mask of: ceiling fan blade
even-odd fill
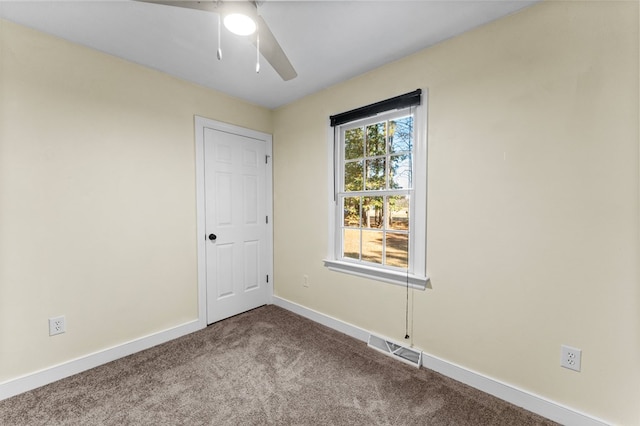
[[[150,3],[162,5],[179,7],[188,8],[212,12],[219,12],[219,7],[218,1],[214,0],[204,0],[200,1],[180,0],[168,1],[166,0],[137,0],[137,1]]]
[[[256,22],[260,39],[260,52],[285,82],[297,77],[297,73],[265,21],[258,13],[257,4],[255,1],[228,1],[206,0],[197,1],[185,0],[137,0],[137,1],[163,5],[195,9],[223,14],[235,12],[241,12],[251,17]],[[256,39],[254,36],[253,40],[254,46],[256,43]]]
[[[255,18],[257,23],[260,40],[260,52],[265,59],[269,62],[274,69],[281,77],[285,81],[291,80],[297,76],[297,73],[266,23],[262,17],[256,14]],[[256,42],[254,38],[254,45]]]

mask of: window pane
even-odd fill
[[[408,264],[408,234],[402,233],[396,233],[388,232],[386,235],[386,240],[385,263],[390,266],[394,266],[398,267],[407,268]]]
[[[351,162],[345,163],[344,190],[347,191],[359,191],[363,190],[363,166],[362,161]]]
[[[394,155],[390,157],[389,184],[391,189],[410,189],[412,184],[411,156],[408,154],[403,154],[401,155]]]
[[[366,160],[367,174],[366,186],[366,190],[373,190],[384,189],[386,188],[385,179],[385,166],[386,162],[384,158],[379,158],[375,159]]]
[[[411,151],[413,147],[413,118],[410,116],[390,121],[389,126],[390,153],[407,152]]]
[[[380,231],[362,231],[362,260],[374,263],[382,264],[382,255],[383,233]]]
[[[347,160],[361,158],[364,156],[364,133],[363,128],[356,128],[345,131],[345,147],[344,158]]]
[[[397,230],[409,230],[409,222],[410,200],[408,196],[399,195],[401,196],[389,196],[387,202],[387,209],[389,218],[388,229]]]
[[[367,126],[366,156],[371,157],[386,154],[386,122],[382,122]]]
[[[343,257],[347,258],[356,259],[360,259],[360,229],[344,229],[343,236]]]
[[[363,221],[362,226],[369,228],[382,228],[384,223],[384,218],[383,197],[363,197]]]
[[[424,231],[422,226],[414,227],[412,215],[422,219],[425,215],[424,183],[422,179],[413,180],[413,171],[421,171],[427,166],[425,150],[414,152],[419,143],[415,138],[414,126],[416,122],[413,110],[408,108],[403,110],[383,113],[366,121],[346,123],[339,127],[340,145],[335,153],[338,179],[335,225],[331,238],[331,253],[336,250],[334,267],[348,271],[357,270],[372,277],[401,282],[407,267],[418,275],[423,274],[424,264],[423,256],[425,239],[424,235],[414,235],[415,230]],[[417,253],[422,255],[416,260],[410,258]],[[335,247],[336,240],[342,242],[341,246]],[[347,265],[336,260],[343,260]],[[396,279],[400,270],[400,278]]]
[[[343,205],[343,223],[345,227],[360,227],[360,197],[345,197]]]

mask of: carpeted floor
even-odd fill
[[[201,331],[0,402],[0,425],[11,425],[347,425],[554,425],[552,422],[426,369],[419,370],[378,353],[359,341],[274,306],[266,306],[215,324]]]

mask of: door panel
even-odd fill
[[[266,279],[267,271],[267,251],[265,247],[267,235],[266,212],[266,145],[265,141],[223,131],[206,128],[204,136],[205,182],[205,228],[208,236],[215,235],[215,239],[206,239],[207,322],[211,323],[265,304],[268,296]]]

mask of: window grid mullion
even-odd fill
[[[390,175],[390,154],[389,156],[390,151],[389,124],[389,120],[386,120],[385,125],[385,189],[390,189],[390,183],[389,179]]]

